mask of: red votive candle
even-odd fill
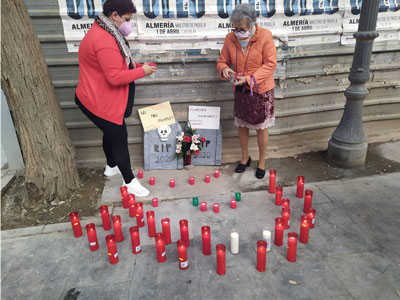
[[[136,214],[137,226],[141,228],[142,227],[145,225],[144,220],[143,203],[141,202],[137,202],[135,205]]]
[[[275,193],[276,183],[276,170],[269,170],[269,192],[270,194],[274,194]]]
[[[123,208],[127,209],[129,207],[129,203],[127,187],[126,186],[122,186],[121,188],[120,186],[121,195],[122,205],[123,203]]]
[[[104,206],[100,206],[99,208],[102,220],[103,228],[106,232],[107,231],[111,229],[111,223],[109,214],[108,207],[107,205],[102,205]]]
[[[263,240],[259,240],[258,242],[257,240],[257,262],[256,269],[260,272],[265,272],[266,268],[266,258],[267,246],[267,242]]]
[[[153,198],[152,201],[152,206],[154,207],[158,207],[158,198]]]
[[[237,201],[234,199],[232,199],[230,205],[231,209],[236,209],[237,205]]]
[[[165,243],[163,238],[162,233],[156,233],[155,238],[156,249],[157,257],[157,261],[160,263],[164,263],[166,260]]]
[[[311,208],[312,204],[313,191],[311,190],[305,190],[304,204],[303,213],[308,214]]]
[[[275,197],[275,205],[280,206],[282,205],[282,201],[283,187],[279,187],[281,186],[277,187],[276,186]]]
[[[170,181],[170,187],[173,188],[175,187],[175,181],[176,180],[172,179]]]
[[[133,194],[129,194],[128,197],[128,209],[130,206],[134,206],[136,202],[135,199],[135,195]]]
[[[144,171],[140,170],[138,172],[138,178],[141,179],[143,178],[143,172]]]
[[[205,181],[206,183],[210,183],[210,175],[205,175]]]
[[[216,253],[217,267],[217,271],[216,269],[217,274],[221,276],[226,274],[226,246],[223,244],[219,244],[217,245],[216,246]]]
[[[118,263],[119,259],[117,249],[117,247],[113,233],[105,237],[106,241],[109,259],[110,264],[114,264]]]
[[[194,185],[195,183],[195,177],[190,177],[189,179],[189,183],[190,185]]]
[[[150,177],[149,181],[150,185],[155,185],[155,177]]]
[[[131,218],[135,218],[136,216],[136,203],[135,203],[131,202],[129,205],[129,217]],[[131,204],[133,203],[133,205]]]
[[[295,262],[296,260],[297,244],[298,234],[294,232],[289,232],[288,235],[287,255],[287,260],[291,262]]]
[[[148,232],[149,237],[155,237],[156,231],[155,219],[154,215],[154,211],[147,211],[146,214],[147,218]]]
[[[188,224],[188,220],[184,219],[179,221],[180,227],[181,240],[184,242],[187,247],[191,246],[190,245],[189,238]]]
[[[180,240],[178,241],[177,241],[178,259],[179,263],[179,267],[181,270],[185,270],[188,269],[189,265],[188,266],[187,248],[184,242]]]
[[[286,199],[282,199],[282,207],[290,208],[290,200],[285,198]]]
[[[203,254],[206,255],[210,255],[211,253],[211,240],[210,227],[208,226],[204,226],[201,228],[202,234],[202,242]]]
[[[299,237],[300,242],[305,244],[308,243],[309,237],[309,231],[310,225],[308,219],[309,218],[305,215],[303,215],[301,216],[300,233],[300,239]]]
[[[170,220],[169,218],[165,218],[161,220],[162,228],[162,232],[165,244],[167,245],[171,244],[171,240],[170,225]]]
[[[314,228],[315,224],[315,222],[316,210],[313,208],[311,208],[309,213],[307,214],[310,226],[310,228]]]
[[[214,204],[213,205],[213,209],[214,213],[219,213],[219,205],[220,204],[216,203]]]
[[[282,207],[282,216],[284,229],[289,229],[290,225],[290,208],[284,207]]]
[[[83,235],[82,229],[80,223],[79,216],[77,211],[74,211],[69,214],[72,227],[74,236],[75,237],[77,238]]]
[[[281,246],[283,245],[284,231],[284,223],[283,218],[275,218],[275,238],[274,242],[276,246]]]
[[[131,227],[130,228],[130,233],[132,246],[132,250],[133,254],[137,254],[141,252],[140,237],[139,227],[137,226],[133,226]]]
[[[219,178],[220,176],[220,171],[219,170],[215,170],[214,172],[214,176],[215,178]]]
[[[114,231],[115,240],[118,242],[122,242],[124,239],[122,229],[121,217],[118,215],[116,215],[112,217],[112,219]]]
[[[202,212],[205,212],[207,209],[207,203],[205,202],[201,202],[200,204],[200,208]]]
[[[305,177],[303,176],[298,176],[297,179],[297,186],[296,197],[298,198],[302,198],[303,196],[304,191]]]
[[[94,223],[90,223],[85,226],[87,234],[89,245],[91,251],[95,251],[99,249],[98,241],[96,232],[95,225]]]

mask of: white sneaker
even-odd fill
[[[113,176],[121,173],[120,172],[120,171],[118,167],[119,166],[111,167],[107,165],[106,164],[105,172],[104,170],[104,175],[108,177]]]
[[[144,197],[149,195],[151,193],[144,187],[143,187],[137,179],[138,178],[134,178],[129,184],[126,184],[123,180],[123,186],[127,186],[128,192],[128,194],[133,194],[138,197]]]

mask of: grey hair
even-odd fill
[[[246,19],[246,23],[248,27],[249,27],[255,24],[257,19],[257,14],[253,6],[249,4],[245,3],[246,4],[241,4],[235,7],[230,18],[231,25],[232,24],[236,24],[240,22],[244,18]]]

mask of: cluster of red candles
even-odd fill
[[[303,211],[304,215],[301,216],[300,229],[300,239],[297,233],[293,232],[288,232],[287,251],[287,260],[291,262],[295,262],[297,253],[297,240],[299,239],[301,243],[308,243],[309,239],[309,229],[314,227],[316,210],[311,207],[312,203],[313,191],[309,190],[304,191],[305,180],[304,176],[298,176],[297,181],[296,198],[303,198],[304,194],[304,204]],[[276,246],[283,246],[284,230],[290,228],[290,199],[282,198],[283,192],[283,187],[276,187],[276,170],[270,170],[269,183],[269,193],[274,194],[275,192],[275,205],[282,206],[282,216],[275,219],[275,240],[274,242]]]

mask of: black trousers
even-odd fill
[[[75,101],[81,110],[103,133],[103,139],[102,144],[104,152],[106,157],[107,163],[111,168],[117,166],[121,172],[124,179],[125,183],[130,183],[134,177],[133,173],[131,169],[130,157],[128,149],[127,132],[127,128],[124,120],[121,126],[98,117],[92,113],[81,103],[75,94]]]

